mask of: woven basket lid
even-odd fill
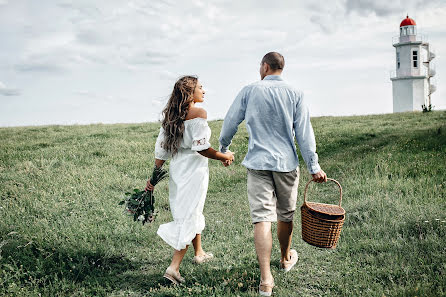
[[[304,193],[304,205],[305,205],[311,210],[317,213],[320,213],[325,215],[336,216],[341,216],[345,214],[345,210],[341,207],[342,197],[342,188],[338,181],[335,180],[330,178],[327,178],[327,180],[336,183],[339,188],[340,193],[339,204],[337,205],[320,203],[312,202],[308,202],[306,197],[307,193],[308,187],[313,180],[310,180],[306,185]]]
[[[307,207],[311,210],[315,211],[315,212],[333,216],[340,216],[345,214],[345,210],[341,207],[337,205],[320,203],[312,202],[306,202]]]

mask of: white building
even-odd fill
[[[425,37],[417,34],[417,29],[415,21],[407,16],[400,24],[400,35],[393,38],[393,45],[396,50],[396,71],[392,72],[391,77],[393,93],[393,112],[420,111],[423,109],[423,105],[428,108],[431,104],[431,95],[436,89],[435,85],[431,82],[431,78],[436,74],[431,62],[435,55],[430,50]]]

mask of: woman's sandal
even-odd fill
[[[169,280],[172,284],[177,285],[178,285],[185,282],[185,279],[178,273],[169,267],[166,270],[164,275],[162,276],[165,278]]]
[[[198,256],[194,256],[192,260],[193,263],[197,264],[201,264],[210,260],[214,258],[213,254],[211,253],[205,253],[204,255]]]
[[[272,290],[274,287],[275,286],[274,281],[271,283],[264,283],[261,281],[259,285],[259,292],[260,296],[271,296],[272,292]]]

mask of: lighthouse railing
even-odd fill
[[[428,42],[428,38],[426,35],[416,34],[418,35],[395,36],[392,39],[392,44],[394,45],[402,43],[419,42]]]

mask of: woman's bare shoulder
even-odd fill
[[[196,107],[191,107],[188,112],[187,117],[186,115],[186,120],[190,120],[196,118],[202,118],[207,119],[207,113],[205,109]]]

